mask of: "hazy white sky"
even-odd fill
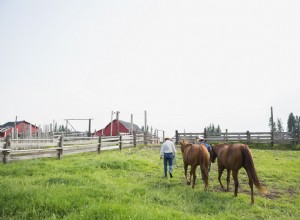
[[[100,1],[51,0],[45,1],[36,0],[18,1],[0,0],[0,51],[1,101],[0,124],[14,120],[17,114],[19,120],[26,120],[36,124],[50,123],[54,120],[61,124],[65,118],[93,118],[92,129],[101,129],[110,121],[111,111],[120,111],[120,120],[130,121],[131,113],[137,125],[142,126],[144,122],[144,110],[148,113],[148,124],[155,129],[165,130],[167,135],[173,136],[176,130],[190,132],[202,132],[204,127],[212,123],[220,125],[222,130],[235,131],[269,131],[268,124],[270,113],[270,107],[273,106],[274,118],[281,118],[285,128],[289,112],[300,115],[300,0],[261,0],[243,1],[239,0],[191,1],[143,1],[139,0],[125,1],[112,0]],[[73,122],[77,130],[87,130],[87,124]]]

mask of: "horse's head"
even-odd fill
[[[180,141],[181,147],[181,152],[183,153],[185,148],[188,143],[188,141],[187,141],[184,139]]]
[[[216,146],[215,145],[211,145],[211,154],[210,159],[212,163],[214,163],[217,157]]]

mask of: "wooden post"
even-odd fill
[[[14,132],[15,130],[14,135],[16,135],[12,138],[14,139],[18,139],[17,125],[17,117],[16,115],[14,126]]]
[[[67,136],[68,124],[68,120],[66,120],[66,125],[65,130],[66,138]]]
[[[50,124],[50,138],[53,138],[53,124]]]
[[[59,138],[59,149],[57,150],[58,152],[58,159],[60,160],[62,158],[63,150],[63,136],[62,134]]]
[[[6,141],[3,147],[3,152],[2,150],[3,158],[3,162],[4,164],[8,163],[9,159],[8,158],[10,153],[11,143],[11,139],[10,135],[7,135],[5,141]]]
[[[247,136],[247,144],[251,143],[250,142],[250,132],[248,131],[246,132]]]
[[[225,139],[227,143],[228,141],[228,130],[226,129],[225,131],[226,135],[225,133]]]
[[[116,133],[117,137],[119,134],[119,113],[121,112],[117,111],[116,114],[116,131],[117,135]]]
[[[98,148],[97,149],[99,155],[101,151],[101,146],[102,138],[103,137],[99,136],[98,143]]]
[[[89,128],[88,133],[88,137],[91,137],[91,119],[87,119],[89,120],[89,127],[88,130]]]
[[[119,149],[122,150],[122,136],[120,134],[119,139]]]
[[[271,106],[271,147],[275,146],[274,145],[274,128],[273,113],[273,109]]]
[[[29,133],[29,138],[32,139],[32,124],[30,124]]]
[[[204,130],[204,139],[207,139],[207,131],[205,127]]]
[[[135,148],[137,146],[136,139],[136,132],[134,130],[133,135],[133,144]]]
[[[147,145],[147,134],[145,130],[144,135],[144,144]]]
[[[133,129],[134,131],[133,126],[133,114],[131,114],[131,130],[130,134],[133,134]]]
[[[112,110],[111,114],[111,118],[110,131],[110,136],[112,136],[113,124],[113,116],[114,112]]]
[[[163,131],[163,141],[161,142],[164,142],[165,138],[165,131]]]
[[[176,130],[175,133],[176,140],[175,144],[178,144],[179,142],[179,137],[178,130]]]

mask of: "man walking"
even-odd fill
[[[169,163],[169,174],[171,178],[173,177],[172,173],[173,167],[173,160],[175,156],[176,152],[176,149],[174,143],[167,137],[166,139],[165,137],[165,142],[162,144],[160,154],[160,159],[164,158],[164,174],[166,178],[167,176],[167,166]]]

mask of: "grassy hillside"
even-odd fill
[[[88,153],[66,156],[60,161],[54,158],[49,158],[15,162],[0,166],[0,219],[220,219],[300,219],[300,200],[299,196],[300,190],[299,182],[300,178],[300,151],[289,151],[253,150],[254,160],[259,178],[269,193],[264,196],[259,194],[255,187],[255,204],[251,206],[248,182],[245,172],[241,170],[239,175],[240,185],[238,197],[233,197],[233,180],[231,189],[228,193],[221,191],[217,179],[216,164],[213,164],[210,173],[209,191],[205,193],[203,184],[197,168],[198,177],[194,191],[185,183],[184,179],[181,154],[178,150],[173,179],[164,179],[162,161],[159,160],[159,148],[140,147],[142,148],[103,152],[99,155],[95,153]],[[225,174],[222,181],[225,185]]]

